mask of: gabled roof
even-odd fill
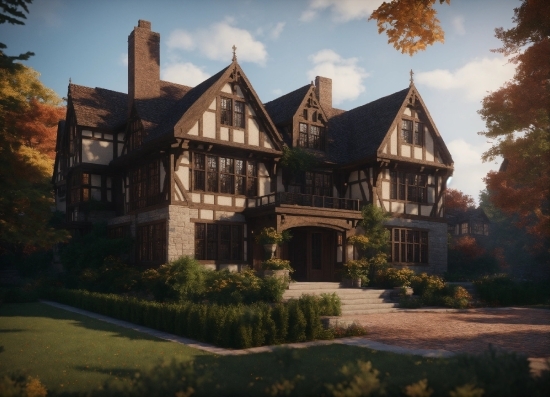
[[[296,113],[304,98],[312,86],[308,84],[298,89],[264,104],[264,106],[274,124],[277,125],[284,123],[292,119],[292,118]]]
[[[490,221],[483,209],[480,207],[475,208],[469,208],[465,211],[456,209],[446,209],[446,216],[448,223],[452,225],[473,220],[482,220],[490,223]]]
[[[74,108],[77,125],[107,130],[115,130],[123,126],[126,122],[127,102],[127,94],[100,88],[91,88],[74,84],[69,84],[69,91],[70,100]]]
[[[144,117],[151,116],[150,121],[145,118],[144,127],[147,133],[146,142],[164,135],[173,133],[173,129],[175,125],[195,102],[211,87],[215,84],[228,68],[228,66],[193,88],[187,87],[187,90],[177,98],[173,98],[165,103],[159,99],[136,101],[136,108],[141,119],[144,121]],[[144,107],[148,107],[153,111],[142,114]],[[151,105],[146,105],[150,101]],[[145,123],[149,123],[147,128]]]
[[[375,155],[391,126],[408,95],[410,88],[400,91],[335,116],[328,120],[328,139],[329,143],[327,159],[339,163],[351,163]]]

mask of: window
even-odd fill
[[[402,120],[402,137],[403,141],[409,144],[413,144],[419,146],[423,146],[423,138],[428,128],[422,123],[416,122],[409,120]]]
[[[299,133],[298,146],[303,147],[320,150],[324,150],[324,130],[322,127],[311,125],[304,123],[299,123]]]
[[[108,231],[108,237],[112,239],[130,237],[131,233],[130,231],[130,227],[129,223],[124,225],[109,226]]]
[[[303,193],[307,194],[311,194],[321,196],[332,196],[332,178],[330,174],[310,172],[305,172],[305,183]]]
[[[214,156],[198,153],[194,153],[193,168],[193,190],[198,191],[217,192],[227,194],[245,195],[251,197],[257,196],[257,168],[255,162],[238,159]]]
[[[427,203],[427,184],[428,176],[424,174],[416,174],[392,171],[390,174],[391,187],[390,196],[391,199],[422,203]]]
[[[225,224],[201,223],[195,223],[195,258],[199,260],[243,260],[244,242],[243,225]]]
[[[140,263],[161,264],[166,262],[166,221],[140,226],[137,227],[137,261]]]
[[[145,132],[143,128],[142,124],[137,117],[131,121],[130,126],[130,133],[128,141],[128,151],[132,151],[138,148],[142,145],[143,140],[145,137]]]
[[[130,211],[156,204],[160,202],[161,197],[159,175],[159,162],[157,159],[156,161],[152,161],[130,171],[129,174],[129,189],[130,193],[129,208]]]
[[[416,230],[408,229],[395,228],[391,230],[391,244],[392,248],[391,253],[391,262],[398,263],[428,263],[428,232]]]
[[[235,101],[233,109],[233,100],[229,98],[221,97],[221,124],[241,128],[245,128],[245,106],[244,102]]]
[[[460,224],[461,230],[461,234],[464,235],[468,234],[468,224],[467,222]]]
[[[70,181],[70,194],[69,196],[70,204],[76,204],[82,202],[87,202],[91,200],[100,201],[105,201],[112,202],[112,189],[111,178],[96,174],[92,174],[80,171],[75,171],[72,175]]]

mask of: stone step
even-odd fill
[[[365,296],[388,297],[392,294],[392,290],[365,289],[355,288],[333,288],[319,289],[315,288],[303,289],[294,289],[290,288],[285,291],[285,294],[294,295],[306,294],[315,295],[335,293],[339,295],[356,296]]]
[[[342,304],[342,311],[346,311],[346,312],[354,310],[371,309],[381,309],[394,308],[399,307],[399,303],[392,303],[385,302],[381,303],[373,303],[363,304],[364,303],[357,304]]]
[[[361,315],[372,314],[389,313],[398,312],[402,310],[396,307],[394,308],[378,308],[360,309],[344,310],[342,307],[342,315]]]

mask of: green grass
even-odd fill
[[[435,390],[434,396],[447,394],[457,386],[471,382],[480,372],[479,368],[458,359],[433,359],[374,351],[369,349],[335,344],[304,349],[281,349],[271,353],[251,354],[239,356],[216,356],[175,343],[163,341],[143,334],[38,303],[2,305],[0,309],[0,376],[20,370],[29,375],[38,377],[53,395],[71,391],[81,395],[97,388],[106,381],[117,379],[126,384],[139,370],[155,388],[161,378],[163,383],[170,383],[170,376],[181,377],[181,371],[175,369],[179,363],[193,361],[194,367],[193,380],[203,380],[196,395],[229,395],[250,396],[265,395],[268,388],[284,379],[293,380],[298,373],[302,378],[296,382],[292,395],[316,395],[327,394],[326,383],[336,384],[347,379],[340,371],[343,366],[353,366],[358,360],[370,361],[380,373],[380,380],[385,383],[387,395],[400,395],[405,387],[427,377],[429,386]],[[529,376],[528,367],[518,369],[516,361],[512,360],[504,379],[510,374],[524,372]],[[147,371],[164,361],[170,370],[153,373]],[[505,382],[497,376],[496,382],[506,387]],[[484,379],[494,379],[493,374],[487,374]]]
[[[29,376],[37,376],[48,389],[54,391],[81,391],[96,388],[112,377],[126,377],[133,374],[138,370],[148,370],[160,361],[167,358],[180,361],[191,360],[208,353],[182,345],[162,340],[131,330],[114,326],[104,322],[39,303],[27,303],[25,304],[9,304],[0,306],[0,374],[8,374],[14,370],[20,370]]]

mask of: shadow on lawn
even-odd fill
[[[143,340],[156,341],[160,343],[170,343],[170,342],[136,331],[118,326],[79,314],[71,312],[41,303],[21,303],[19,304],[5,304],[0,307],[0,319],[8,317],[31,317],[45,318],[55,320],[71,321],[71,325],[92,330],[107,332],[113,337],[126,338],[132,340]],[[10,330],[2,329],[0,332],[23,332],[28,330]]]

